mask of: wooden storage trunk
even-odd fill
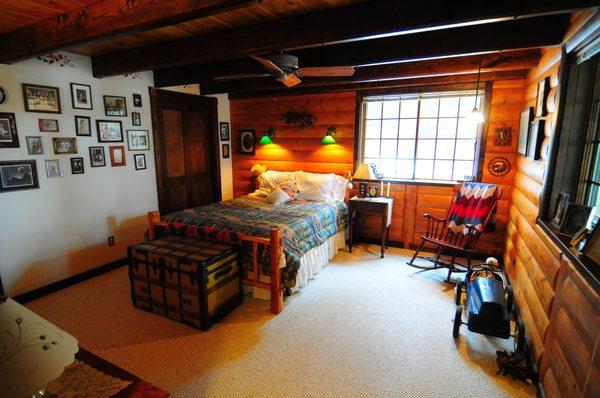
[[[176,236],[169,236],[147,241],[128,247],[131,295],[134,306],[177,320],[186,324],[206,330],[215,322],[237,306],[241,304],[243,300],[238,246],[217,242],[199,241]]]

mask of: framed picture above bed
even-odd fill
[[[239,135],[240,139],[239,148],[240,153],[245,154],[255,154],[255,130],[249,129],[247,130],[239,130]]]

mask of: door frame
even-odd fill
[[[213,202],[222,201],[221,174],[218,120],[217,98],[177,92],[153,87],[149,87],[153,134],[154,152],[156,163],[161,165],[161,167],[156,167],[156,174],[157,194],[160,210],[160,204],[169,200],[163,196],[166,183],[166,149],[164,145],[159,139],[159,132],[163,122],[161,112],[157,112],[159,97],[170,97],[176,99],[188,101],[191,105],[195,102],[209,102],[213,109],[213,120],[209,120],[208,123],[211,127],[212,134],[207,135],[209,146],[207,153],[215,163],[214,167],[210,167],[208,171],[213,182],[213,194],[211,200]],[[187,122],[184,121],[183,129],[187,128]],[[184,145],[187,145],[186,141],[186,137],[184,134]],[[163,195],[161,195],[160,186],[162,186]]]

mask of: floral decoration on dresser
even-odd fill
[[[37,56],[37,59],[49,65],[55,64],[61,67],[69,66],[70,67],[75,67],[72,61],[67,55],[60,53],[49,53],[49,54]]]

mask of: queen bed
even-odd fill
[[[244,284],[254,288],[254,297],[271,299],[271,312],[278,313],[282,311],[283,291],[292,292],[305,286],[345,244],[348,222],[348,210],[344,200],[348,181],[333,174],[320,175],[300,172],[278,172],[270,170],[259,177],[257,190],[252,194],[229,200],[170,213],[162,217],[156,211],[149,214],[151,236],[168,234],[184,236],[195,239],[205,239],[237,243],[241,245]],[[271,197],[281,194],[280,187],[293,185],[290,199],[275,201]]]

